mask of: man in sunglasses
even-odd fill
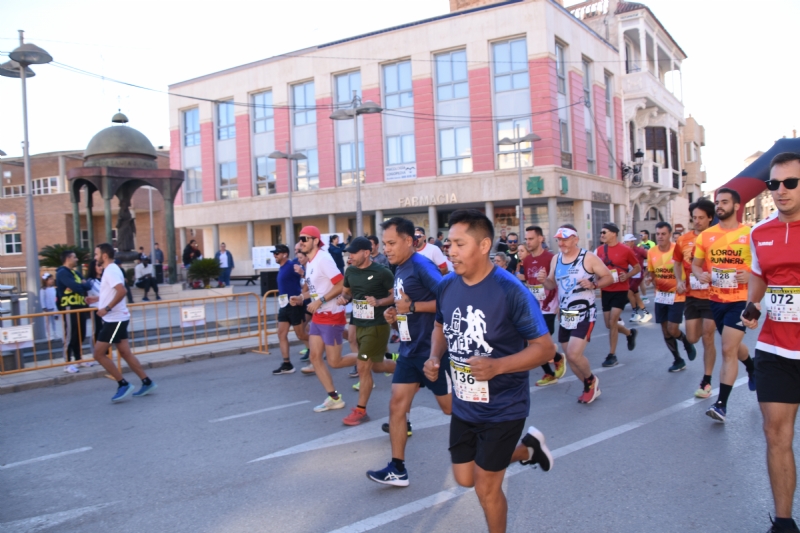
[[[755,226],[751,232],[752,274],[749,285],[748,300],[761,310],[760,302],[763,297],[767,315],[758,338],[755,360],[757,396],[764,420],[763,427],[767,445],[767,463],[775,506],[775,518],[770,533],[787,533],[800,531],[792,517],[792,506],[796,483],[796,469],[792,446],[800,395],[800,319],[800,271],[797,267],[797,250],[800,246],[800,153],[782,153],[774,156],[770,166],[770,180],[766,182],[778,211]],[[758,328],[758,318],[748,320],[743,317],[743,323],[750,329]]]
[[[290,349],[288,336],[290,325],[294,330],[297,338],[308,345],[308,338],[305,332],[304,321],[305,310],[302,304],[290,304],[290,298],[302,294],[302,275],[296,271],[295,265],[299,265],[298,261],[289,259],[289,247],[284,244],[277,244],[272,253],[280,268],[277,275],[279,312],[278,313],[278,334],[280,350],[282,355],[282,363],[280,367],[273,371],[273,375],[289,374],[294,373],[295,369],[290,360]]]
[[[424,228],[420,227],[415,227],[414,242],[414,246],[417,252],[431,260],[438,268],[441,274],[448,274],[446,260],[441,250],[437,246],[427,242]]]
[[[519,261],[518,253],[519,237],[517,233],[513,232],[508,234],[507,241],[508,249],[505,253],[508,255],[509,259],[507,266],[507,270],[510,272],[516,272]]]

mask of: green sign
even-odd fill
[[[526,184],[528,193],[532,195],[537,195],[542,193],[544,188],[544,183],[542,177],[538,176],[532,176],[528,178]]]
[[[561,176],[560,179],[561,183],[561,187],[560,190],[561,194],[567,194],[568,192],[568,180],[567,176]]]

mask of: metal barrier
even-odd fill
[[[277,335],[278,317],[279,309],[278,294],[278,290],[270,290],[265,293],[261,299],[261,307],[263,311],[261,324],[260,327],[263,335],[262,342],[263,349],[258,351],[258,353],[268,354],[269,335],[273,334]],[[267,298],[271,297],[274,298],[274,329],[270,330],[269,327],[269,319]]]

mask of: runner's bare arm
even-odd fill
[[[345,305],[352,300],[352,294],[350,288],[346,287],[343,287],[342,293],[337,299],[337,303],[340,305]]]
[[[441,358],[447,349],[447,343],[443,331],[443,325],[435,321],[431,339],[431,352],[429,358],[424,365],[423,370],[427,378],[432,381],[436,381],[438,378],[439,367]]]
[[[543,274],[545,273],[541,269],[537,275],[537,278],[544,288],[548,290],[552,290],[556,288],[557,284],[555,279],[556,263],[558,260],[558,255],[555,255],[551,261],[550,275]]]
[[[602,288],[615,283],[609,270],[604,263],[600,260],[598,256],[591,252],[587,252],[584,261],[587,271],[595,275],[596,280],[593,285],[597,288]],[[586,288],[591,288],[591,282],[587,280],[581,280],[580,285]]]
[[[365,300],[369,303],[368,304],[374,307],[380,307],[392,305],[394,304],[394,298],[392,294],[386,297],[381,299],[377,299],[372,296],[365,296]]]
[[[749,280],[748,287],[748,301],[753,302],[757,309],[761,310],[761,306],[760,303],[766,293],[767,285],[762,277],[756,275],[752,275]],[[756,329],[758,326],[758,320],[747,320],[743,318],[742,319],[743,324],[750,329]]]
[[[676,290],[678,294],[684,294],[686,291],[686,282],[682,279],[684,275],[683,272],[683,263],[680,261],[674,261],[674,274],[677,281],[677,286]]]
[[[106,307],[113,309],[121,300],[127,296],[127,292],[123,284],[120,283],[114,287],[116,294],[109,303]],[[106,308],[97,310],[96,315],[101,317],[105,316],[108,312]]]
[[[635,266],[634,266],[632,270],[626,273],[623,273],[619,275],[619,277],[620,281],[624,281],[633,277],[637,274],[641,272],[641,265],[637,262]]]
[[[528,341],[528,346],[520,352],[512,355],[500,358],[480,357],[472,357],[467,362],[471,367],[471,372],[475,379],[483,381],[491,379],[497,375],[518,372],[524,372],[538,367],[551,360],[555,355],[555,347],[552,338],[548,333],[536,339]]]
[[[711,283],[711,277],[710,273],[704,271],[704,259],[695,257],[692,263],[692,272],[700,283]]]

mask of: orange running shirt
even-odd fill
[[[674,302],[684,302],[686,294],[677,294],[677,282],[674,270],[675,263],[673,257],[675,248],[675,244],[671,244],[668,252],[663,252],[656,246],[648,250],[648,271],[652,274],[657,292],[676,293]]]
[[[693,231],[689,231],[685,234],[680,236],[677,241],[674,249],[674,253],[673,257],[675,261],[681,261],[683,265],[685,279],[689,281],[692,270],[691,266],[695,253],[695,243],[697,236]],[[701,299],[709,299],[709,289],[696,290],[692,290],[690,281],[686,283],[686,296]]]
[[[744,270],[751,272],[750,227],[740,223],[737,228],[730,230],[722,229],[719,225],[713,226],[701,233],[695,241],[695,258],[704,260],[703,270],[712,273],[712,282],[709,293],[710,301],[725,303],[747,301],[748,284],[739,284],[730,278],[735,274],[733,270]]]

